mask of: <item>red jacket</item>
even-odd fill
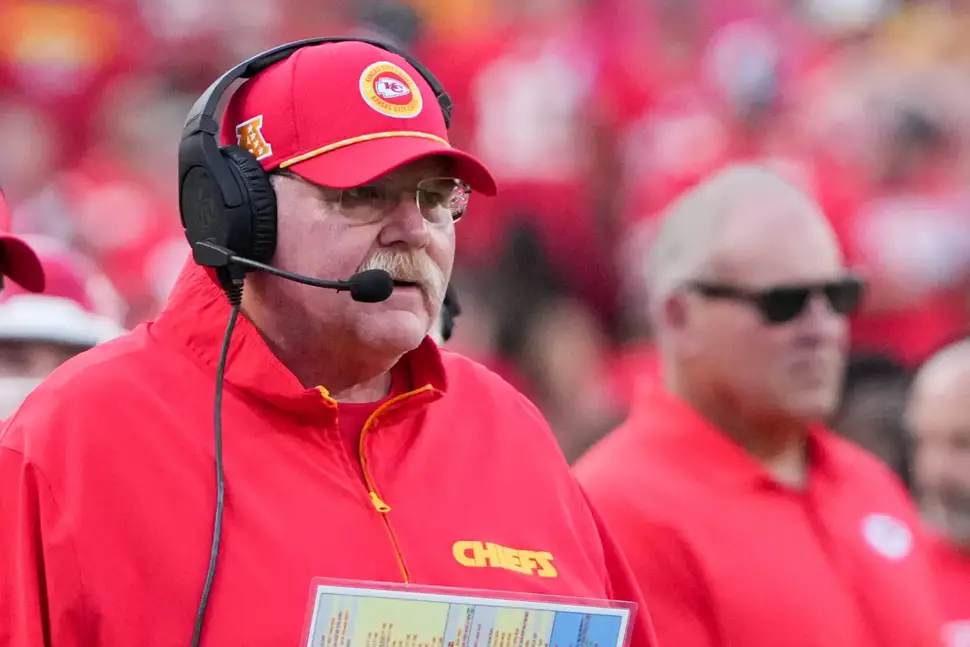
[[[273,356],[253,326],[241,316],[231,345],[223,413],[226,492],[222,546],[202,644],[207,646],[296,647],[301,639],[312,577],[348,578],[639,601],[640,595],[621,556],[569,470],[546,423],[534,407],[500,378],[461,356],[438,350],[430,339],[404,358],[396,380],[405,386],[350,433],[336,422],[341,407],[315,389],[306,390]],[[213,414],[214,371],[229,310],[226,300],[205,273],[189,263],[159,319],[65,364],[34,392],[0,432],[0,647],[118,647],[122,646],[183,647],[189,643],[209,558],[214,507]],[[633,647],[654,644],[645,607],[639,604]]]
[[[704,419],[657,386],[641,401],[628,422],[587,453],[574,470],[628,557],[644,595],[661,645],[684,647],[939,647],[941,620],[936,607],[919,519],[902,487],[876,459],[820,428],[810,435],[811,464],[808,487],[802,492],[778,485],[763,467]]]

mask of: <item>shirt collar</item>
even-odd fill
[[[658,382],[651,387],[643,389],[631,415],[632,426],[641,434],[647,434],[644,440],[654,452],[659,444],[663,449],[663,457],[705,475],[705,479],[715,479],[725,484],[758,489],[777,489],[781,486],[766,468],[729,437],[677,396],[673,395]],[[809,476],[809,487],[822,480],[834,480],[841,477],[843,469],[834,445],[839,442],[823,425],[815,424],[808,428]]]

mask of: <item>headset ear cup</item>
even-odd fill
[[[230,166],[238,172],[249,200],[251,211],[248,225],[250,229],[247,236],[238,236],[250,240],[251,249],[247,250],[234,250],[238,254],[263,263],[270,263],[275,253],[277,237],[277,205],[275,191],[268,175],[250,152],[242,147],[231,145],[221,149]]]
[[[187,240],[192,245],[201,241],[211,241],[220,246],[228,246],[229,220],[226,207],[219,187],[212,175],[203,166],[194,166],[185,175],[179,190],[180,213]]]

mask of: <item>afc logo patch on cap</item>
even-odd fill
[[[258,115],[236,126],[237,141],[238,145],[248,150],[257,160],[261,160],[272,155],[273,151],[272,146],[266,141],[262,132],[263,120],[263,115]]]
[[[359,83],[361,95],[367,105],[379,113],[396,118],[411,118],[416,116],[422,111],[423,99],[416,84],[407,72],[395,64],[385,61],[379,61],[366,67],[360,76]]]

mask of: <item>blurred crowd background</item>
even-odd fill
[[[644,261],[658,212],[683,190],[726,162],[759,159],[772,164],[816,197],[832,220],[849,260],[871,283],[866,306],[853,322],[853,355],[838,427],[873,448],[905,475],[908,443],[898,412],[912,370],[936,348],[967,333],[970,288],[970,2],[863,0],[414,0],[0,0],[0,183],[12,208],[14,231],[62,245],[84,263],[70,265],[76,280],[55,281],[51,289],[78,302],[80,310],[131,327],[158,311],[188,253],[177,210],[176,156],[181,126],[191,103],[212,80],[239,60],[286,41],[318,35],[370,34],[408,47],[440,77],[456,102],[452,142],[481,156],[500,181],[501,194],[492,200],[476,195],[460,225],[456,285],[462,310],[450,345],[497,370],[539,404],[572,459],[623,418],[638,387],[655,372],[649,330],[644,324]],[[15,346],[0,344],[0,365],[43,373],[49,366]]]

